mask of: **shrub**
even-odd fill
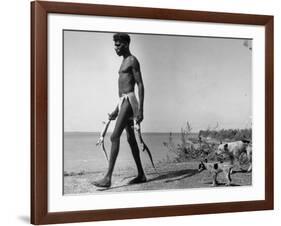
[[[200,130],[198,137],[194,138],[191,132],[192,128],[189,122],[187,121],[185,128],[181,128],[180,139],[180,143],[176,143],[173,138],[173,133],[169,133],[168,142],[163,142],[164,146],[169,149],[168,150],[176,155],[175,160],[177,162],[182,162],[192,160],[201,160],[207,157],[211,161],[215,161],[216,159],[215,155],[215,151],[220,143],[227,141],[227,142],[231,141],[235,141],[245,139],[251,141],[252,139],[252,129],[232,129],[210,130],[209,128],[206,130]]]

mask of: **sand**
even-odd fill
[[[145,170],[147,178],[147,182],[139,184],[128,185],[129,181],[136,176],[136,169],[128,168],[115,170],[112,179],[112,183],[111,187],[107,189],[95,187],[92,183],[94,181],[102,178],[104,172],[84,172],[68,174],[65,174],[64,179],[64,195],[98,193],[115,192],[144,191],[151,190],[184,189],[208,187],[212,187],[212,177],[209,171],[198,172],[198,161],[193,162],[172,163],[158,163],[156,166],[158,173],[156,173],[151,167],[146,167]],[[252,173],[247,172],[243,172],[236,167],[232,176],[232,182],[231,186],[247,186],[251,185],[252,179]],[[218,178],[219,186],[226,186],[226,181],[222,174],[219,174]]]

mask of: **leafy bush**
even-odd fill
[[[169,133],[168,142],[163,142],[164,146],[171,152],[176,156],[174,161],[178,162],[182,162],[192,160],[201,160],[207,158],[211,161],[216,161],[215,151],[220,143],[234,141],[241,140],[245,139],[251,141],[252,139],[252,129],[231,129],[211,130],[209,129],[200,131],[197,137],[194,137],[194,134],[191,134],[192,128],[189,122],[187,121],[185,128],[181,128],[180,138],[180,142],[176,143],[173,138],[173,133]]]
[[[171,152],[172,152],[176,155],[175,160],[177,162],[182,162],[194,159],[196,159],[202,155],[204,151],[204,149],[202,145],[198,144],[198,139],[194,139],[194,135],[193,137],[191,133],[192,129],[191,126],[189,122],[187,122],[185,128],[181,128],[180,139],[180,143],[176,144],[173,138],[173,134],[171,132],[169,135],[168,142],[163,143],[166,148]]]

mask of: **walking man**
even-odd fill
[[[110,139],[112,144],[109,161],[109,167],[103,179],[93,182],[94,185],[98,187],[110,187],[112,175],[119,150],[120,142],[120,136],[125,128],[127,134],[127,138],[137,167],[138,175],[128,183],[133,184],[146,182],[146,177],[141,162],[139,149],[137,144],[133,127],[134,125],[134,119],[139,124],[143,119],[144,86],[143,83],[140,68],[140,64],[135,56],[131,54],[129,47],[130,41],[130,36],[125,33],[116,33],[113,37],[116,54],[123,57],[123,59],[119,71],[118,87],[119,93],[119,103],[115,110],[109,115],[109,119],[114,120],[116,119],[115,127]],[[134,90],[136,84],[138,87],[138,91],[139,103],[137,100]]]

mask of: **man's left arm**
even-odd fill
[[[135,80],[138,87],[139,106],[139,110],[137,118],[137,122],[140,123],[143,119],[143,113],[144,95],[144,87],[141,72],[139,63],[137,59],[135,58],[133,58],[132,67],[133,75]]]

